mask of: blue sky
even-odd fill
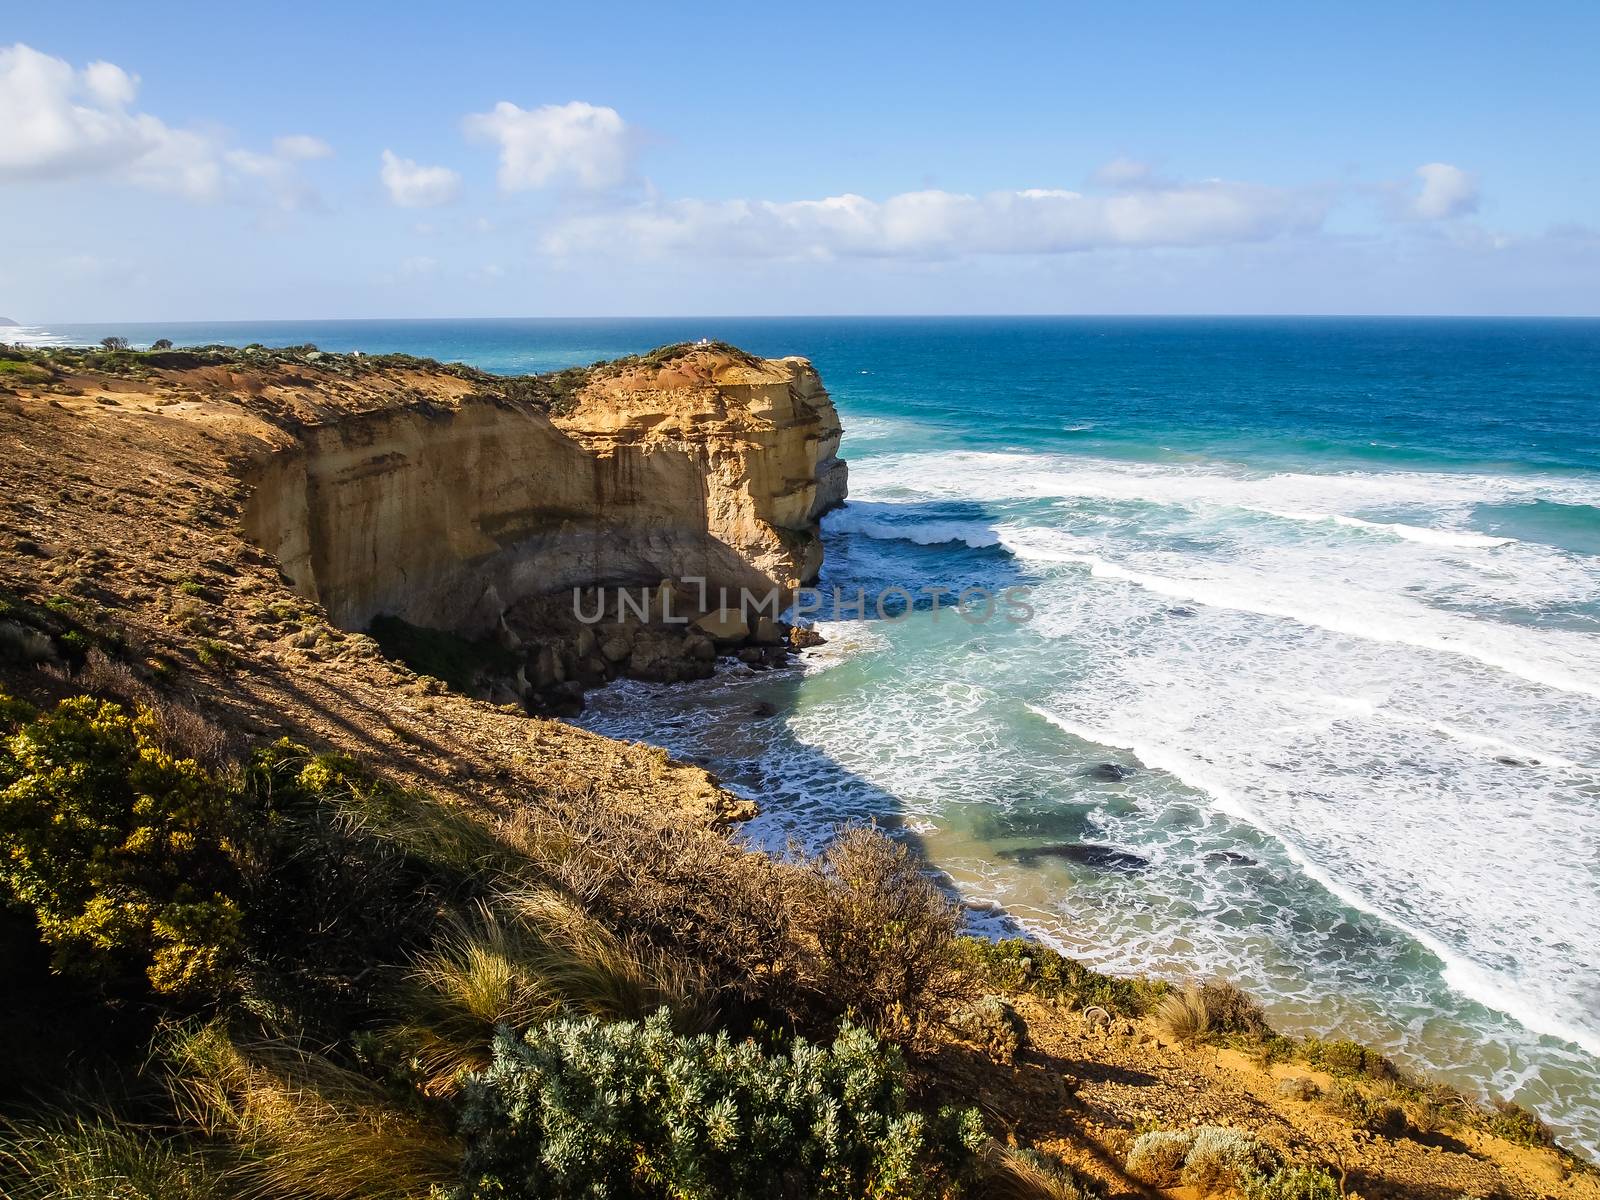
[[[8,3],[0,38],[0,314],[27,321],[403,316],[736,313],[1600,313],[1600,74],[1592,68],[1600,11],[1594,4],[1242,4],[544,5]]]

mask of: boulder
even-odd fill
[[[692,627],[709,637],[721,648],[725,645],[733,645],[745,641],[750,635],[749,625],[736,609],[720,609],[707,614],[694,622]]]
[[[1137,769],[1132,767],[1110,762],[1105,762],[1096,765],[1084,773],[1090,778],[1112,782],[1118,782],[1126,779],[1137,773]]]
[[[794,625],[788,628],[788,642],[792,649],[799,650],[825,644],[826,640],[814,627]]]
[[[1149,860],[1139,855],[1108,846],[1085,843],[1063,843],[998,851],[999,856],[1030,867],[1042,858],[1056,858],[1099,870],[1116,871],[1138,871],[1150,866]]]

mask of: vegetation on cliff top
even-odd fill
[[[591,382],[642,368],[660,368],[696,351],[712,351],[751,366],[761,359],[725,342],[668,344],[640,354],[542,373],[500,375],[458,362],[447,363],[403,353],[372,354],[322,351],[310,344],[276,347],[256,343],[242,347],[217,344],[175,348],[170,341],[160,340],[147,350],[133,350],[123,338],[105,338],[98,347],[60,346],[29,347],[0,344],[0,386],[46,386],[64,380],[70,373],[91,372],[131,379],[157,379],[165,372],[184,372],[212,366],[249,370],[302,372],[309,376],[356,379],[399,370],[448,375],[470,382],[481,394],[559,414],[571,408],[579,391]]]

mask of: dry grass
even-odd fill
[[[1158,1028],[1169,1040],[1185,1045],[1197,1043],[1211,1037],[1234,1034],[1254,1039],[1269,1037],[1272,1032],[1259,1005],[1234,984],[1223,981],[1212,981],[1198,986],[1192,985],[1166,996],[1157,1007],[1153,1015]]]
[[[985,1171],[981,1194],[989,1200],[1090,1200],[1093,1194],[1083,1187],[1069,1168],[1039,1151],[992,1142],[984,1155]]]
[[[0,1194],[11,1200],[223,1200],[232,1194],[223,1172],[204,1157],[167,1136],[116,1120],[76,1118],[8,1125],[0,1129]]]
[[[498,834],[521,858],[520,876],[560,891],[629,940],[650,944],[679,961],[696,963],[705,987],[718,1004],[752,1004],[787,1014],[797,1011],[811,962],[796,930],[796,910],[804,892],[802,870],[743,849],[691,817],[669,812],[645,812],[616,803],[596,790],[564,792],[544,798],[502,825]]]
[[[229,1170],[230,1194],[244,1200],[395,1200],[424,1197],[455,1182],[461,1151],[457,1143],[425,1122],[390,1105],[381,1086],[316,1054],[287,1043],[235,1044],[220,1026],[214,1025],[180,1039],[172,1053],[178,1069],[174,1098],[182,1117],[209,1136],[234,1147],[237,1163]]]
[[[1186,1046],[1202,1040],[1211,1029],[1210,1018],[1201,989],[1192,986],[1170,994],[1161,1001],[1154,1013],[1154,1020],[1158,1028],[1167,1039]]]
[[[454,920],[436,944],[416,961],[404,1001],[405,1019],[391,1036],[410,1051],[424,1074],[424,1090],[434,1096],[454,1093],[464,1072],[486,1068],[494,1029],[501,1024],[520,1030],[559,1014],[593,1015],[611,1019],[641,1019],[665,1005],[688,1027],[704,1027],[710,1014],[700,1005],[697,973],[652,947],[622,940],[568,899],[546,889],[502,895],[494,904],[482,903],[470,918]]]

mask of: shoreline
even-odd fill
[[[338,612],[373,593],[339,593],[326,605],[293,588],[285,564],[246,539],[248,448],[343,436],[343,411],[360,410],[350,429],[371,429],[374,412],[410,428],[419,384],[454,397],[487,381],[406,358],[356,363],[308,358],[285,382],[277,356],[237,366],[108,351],[94,359],[117,370],[10,369],[15,385],[0,415],[22,449],[6,471],[33,506],[9,558],[25,591],[4,614],[13,643],[51,669],[7,668],[5,680],[37,704],[96,693],[204,713],[235,740],[228,756],[283,753],[332,773],[369,771],[434,819],[474,825],[465,844],[425,834],[408,843],[422,853],[470,851],[475,887],[488,887],[504,867],[507,838],[614,810],[618,838],[669,825],[687,839],[666,854],[648,838],[606,877],[627,888],[636,873],[682,892],[711,941],[683,941],[682,923],[624,898],[573,916],[632,937],[650,936],[700,966],[719,962],[776,909],[799,959],[801,994],[838,1016],[851,1006],[824,971],[873,963],[873,952],[830,952],[810,933],[817,878],[855,890],[819,857],[756,868],[791,881],[745,908],[731,877],[708,882],[689,846],[734,864],[748,862],[720,832],[739,805],[703,769],[659,751],[540,718],[386,657],[372,636],[339,626]],[[1223,1122],[1313,1170],[1357,1160],[1370,1179],[1428,1180],[1441,1152],[1465,1182],[1505,1169],[1519,1181],[1518,1200],[1540,1194],[1527,1179],[1568,1169],[1568,1158],[1531,1147],[1542,1137],[1533,1118],[1460,1108],[1462,1138],[1442,1152],[1408,1124],[1374,1134],[1362,1106],[1395,1081],[1378,1055],[1342,1042],[1311,1046],[1228,1023],[1196,1041],[1165,1028],[1154,989],[1126,985],[1040,950],[1021,955],[1044,975],[954,938],[951,950],[989,964],[966,984],[991,991],[998,1011],[1020,1014],[1037,1050],[967,1039],[946,1001],[889,1006],[929,1024],[938,1048],[915,1069],[954,1103],[991,1103],[1000,1134],[1042,1148],[1106,1187],[1126,1182],[1123,1165],[1140,1130]],[[752,709],[752,682],[792,692],[800,682],[853,674],[870,632],[839,636],[810,667],[728,675],[730,708]],[[789,998],[756,956],[757,969],[732,968],[718,1018],[737,1039],[768,1012],[734,996]],[[432,411],[425,450],[448,445],[453,412],[544,428],[540,414],[505,396],[501,405],[444,403]],[[419,949],[445,949],[454,935],[435,907],[421,942],[390,947],[353,965],[369,981],[373,962],[403,967]],[[1322,1107],[1280,1096],[1278,1082],[1299,1071],[1321,1072]],[[929,720],[961,722],[964,709],[949,696],[930,694]],[[353,465],[390,467],[368,442],[352,437]],[[837,1027],[799,1013],[793,1034],[831,1038]],[[1089,1028],[1080,1010],[1110,1003],[1116,1028]],[[749,710],[726,728],[733,737],[789,725],[763,727]],[[660,706],[643,715],[668,746],[673,723]],[[752,777],[759,784],[797,765],[775,756]],[[349,1070],[372,1065],[332,1033]],[[637,697],[652,685],[630,683],[594,696]],[[1573,1173],[1570,1196],[1590,1196],[1588,1180]],[[680,731],[706,721],[699,707],[680,718]],[[302,380],[327,371],[326,396]],[[381,1008],[357,1007],[361,1022],[381,1021]],[[511,844],[514,861],[545,843]],[[559,837],[551,848],[564,857],[576,843]],[[868,947],[891,928],[866,926]],[[887,812],[906,808],[880,787]],[[936,834],[908,820],[908,837]],[[1133,1094],[1117,1079],[1140,1072]],[[894,1037],[899,1017],[874,1027]],[[241,397],[238,378],[261,386]],[[363,469],[363,487],[385,474]]]
[[[1127,981],[1158,980],[1179,986],[1216,976],[1206,970],[1161,969],[1157,962],[1130,965],[1114,956],[1110,963],[1098,941],[1064,938],[1053,928],[1061,919],[1027,904],[981,894],[993,886],[989,877],[934,858],[922,839],[934,826],[918,827],[914,818],[888,822],[890,836],[913,843],[931,875],[960,906],[969,932],[992,941],[1020,936]],[[689,698],[670,707],[692,726],[708,689],[723,697],[756,686],[780,671],[800,680],[842,665],[857,655],[886,644],[870,621],[829,623],[826,646],[804,651],[797,661],[769,673],[729,664],[710,679],[675,684],[623,683],[645,691],[658,718],[662,699],[677,693]],[[1181,773],[1175,777],[1211,799],[1220,811],[1253,827],[1280,848],[1285,857],[1337,902],[1388,926],[1434,956],[1440,964],[1439,978],[1460,998],[1517,1025],[1534,1037],[1551,1037],[1584,1054],[1593,1054],[1581,1040],[1566,1038],[1528,1024],[1518,1012],[1488,1002],[1453,979],[1454,956],[1437,952],[1430,937],[1364,902],[1352,899],[1277,831],[1230,806],[1217,805],[1212,789],[1197,785]],[[1425,1076],[1445,1080],[1488,1102],[1498,1095],[1484,1074],[1463,1063],[1441,1063],[1413,1045],[1399,1020],[1375,1008],[1373,1028],[1356,1039],[1380,1048]],[[1347,1017],[1320,1018],[1306,1010],[1305,997],[1288,1001],[1269,990],[1253,992],[1262,1002],[1277,1029],[1296,1037],[1350,1037]],[[737,840],[764,854],[782,855],[784,841],[742,836],[749,823],[770,815],[762,790],[720,778],[721,764],[713,757],[692,753],[683,757],[718,774],[720,785],[757,808],[752,817],[731,827]],[[806,827],[800,845],[821,845],[831,827],[825,823]],[[680,756],[682,748],[647,736],[636,740]],[[1137,748],[1089,738],[1093,744],[1128,751],[1143,760]],[[1600,1144],[1578,1143],[1600,1163]],[[781,709],[758,720],[782,722],[789,713]],[[589,728],[582,714],[566,719],[581,728]],[[1036,706],[1028,705],[1042,719],[1060,725]],[[986,864],[1005,870],[1004,862],[990,856]],[[1146,760],[1147,767],[1171,773],[1168,767]],[[616,683],[592,695],[599,701]],[[608,727],[606,736],[623,736]]]

